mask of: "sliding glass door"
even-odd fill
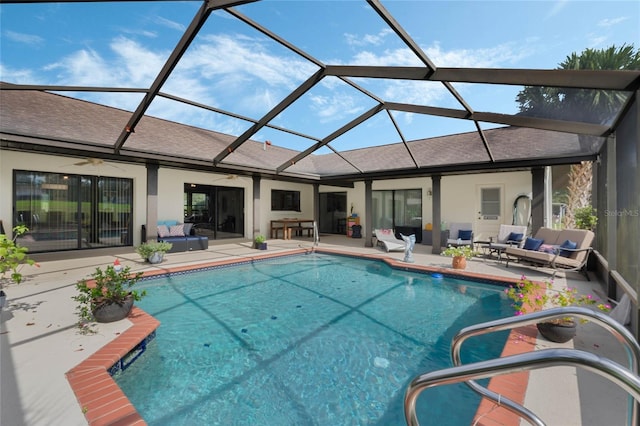
[[[184,187],[184,221],[194,223],[194,229],[197,235],[206,236],[211,239],[240,238],[244,236],[244,188],[192,184],[186,183]]]
[[[13,225],[26,225],[30,231],[19,239],[20,243],[29,248],[31,252],[38,252],[122,246],[131,245],[132,225],[131,221],[133,180],[129,179],[28,171],[14,171],[13,209],[14,213]]]
[[[400,233],[407,235],[415,234],[417,242],[421,242],[422,238],[422,189],[408,189],[406,190],[377,190],[372,192],[373,229],[394,229],[398,238]]]

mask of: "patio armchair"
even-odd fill
[[[501,258],[503,252],[509,247],[522,247],[524,243],[527,232],[527,225],[511,225],[501,224],[496,238],[490,237],[488,243],[485,242],[479,246],[487,255],[497,254],[499,259]]]
[[[447,239],[447,246],[462,246],[466,245],[471,246],[473,245],[473,232],[471,223],[451,223],[449,226],[449,239]]]

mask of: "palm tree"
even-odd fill
[[[629,95],[619,91],[595,90],[551,87],[533,87],[527,86],[516,96],[521,115],[604,124],[612,121]],[[624,45],[618,48],[615,45],[605,49],[586,49],[580,54],[573,53],[560,63],[558,69],[577,70],[640,70],[640,49],[634,51],[633,45]],[[586,161],[571,166],[569,175],[567,208],[564,225],[568,228],[575,228],[574,215],[576,209],[591,205],[592,163]],[[598,138],[579,134],[579,140],[582,150],[589,152],[598,146]]]

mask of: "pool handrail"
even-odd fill
[[[518,316],[504,318],[470,326],[464,328],[457,333],[452,340],[451,357],[454,366],[461,365],[460,353],[462,344],[467,338],[537,323],[546,320],[571,316],[591,321],[603,327],[617,338],[625,348],[628,358],[630,371],[637,375],[640,361],[640,347],[631,333],[622,325],[607,315],[584,307],[571,306],[547,309]],[[541,424],[537,416],[521,405],[501,396],[480,385],[471,379],[466,384],[476,392],[495,402],[499,401],[505,408],[527,419],[533,424]],[[638,418],[638,405],[634,400],[629,401],[628,425],[636,425]]]
[[[498,375],[556,366],[568,366],[583,367],[604,377],[626,390],[636,401],[640,401],[640,377],[618,364],[606,358],[584,351],[573,349],[545,349],[539,351],[535,351],[456,366],[423,374],[412,380],[405,394],[404,404],[405,418],[408,425],[413,426],[419,426],[415,408],[418,396],[425,389],[444,384],[452,384],[462,382],[468,382],[474,379],[489,378]]]

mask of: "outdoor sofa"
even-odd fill
[[[577,271],[583,273],[589,281],[589,277],[586,270],[586,266],[589,254],[592,250],[591,245],[595,235],[591,230],[573,229],[558,230],[542,227],[536,232],[535,237],[526,239],[522,247],[513,246],[505,248],[506,258],[506,266],[509,267],[509,261],[514,259],[552,268],[554,277],[558,270]]]
[[[206,250],[208,247],[208,237],[195,235],[195,231],[192,223],[180,223],[176,220],[165,220],[157,222],[157,241],[162,242],[167,242],[172,244],[172,248],[167,252],[171,253],[198,250]],[[145,225],[142,225],[143,229],[143,241],[146,241],[146,230]]]

